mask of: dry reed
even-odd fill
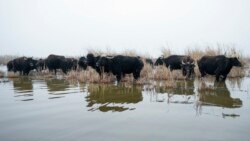
[[[4,77],[4,72],[2,71],[0,71],[0,78],[3,77]]]
[[[16,73],[12,72],[8,72],[7,75],[8,78],[16,78],[20,76],[18,72]]]
[[[139,80],[135,81],[132,74],[126,75],[123,79],[122,77],[122,82],[135,84],[139,85],[144,84],[149,84],[155,80],[165,80],[165,87],[176,87],[176,83],[175,80],[182,80],[186,79],[182,74],[181,70],[170,71],[167,67],[163,66],[155,66],[154,68],[149,64],[146,63],[145,59],[151,57],[143,57],[139,58],[144,62],[144,66],[141,72],[141,76]],[[196,77],[200,77],[200,73],[198,69],[197,60],[199,60],[202,56],[207,55],[211,56],[218,55],[225,55],[228,57],[238,57],[244,66],[249,66],[250,62],[249,59],[243,57],[240,51],[236,50],[234,46],[227,46],[223,45],[217,44],[217,47],[209,46],[190,47],[185,51],[185,55],[189,55],[196,61],[195,74]],[[116,81],[116,77],[111,73],[109,74],[105,73],[100,77],[98,73],[90,67],[88,67],[87,70],[70,71],[67,75],[62,75],[68,80],[76,80],[82,83],[113,83]],[[249,75],[249,72],[247,73],[244,68],[239,68],[233,67],[233,68],[227,77],[232,78],[243,77],[247,74]],[[106,52],[98,50],[88,50],[92,53],[96,56],[99,55],[119,55],[117,53],[107,48]],[[54,74],[47,71],[42,71],[44,72],[39,72],[32,75],[32,77],[39,78],[37,79],[49,78],[54,76]],[[139,56],[134,50],[126,50],[119,54],[131,56]],[[171,49],[167,48],[161,48],[162,56],[166,57],[172,54]],[[8,72],[8,77],[18,77],[19,75],[18,73]],[[199,49],[203,47],[205,49]],[[3,61],[7,59],[2,60]],[[154,60],[157,58],[153,59]],[[1,57],[0,60],[1,61]]]

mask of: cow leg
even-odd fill
[[[225,81],[227,77],[227,74],[224,74],[222,80],[223,81]]]
[[[55,68],[54,70],[55,76],[57,72],[57,71]]]
[[[202,79],[205,75],[207,74],[203,71],[200,71]]]
[[[220,70],[222,69],[218,68],[215,70],[216,80],[218,83],[220,80],[220,73],[221,71]]]
[[[172,73],[173,70],[170,66],[169,68]]]
[[[183,76],[186,76],[187,74],[185,69],[183,69],[182,72]]]
[[[98,71],[96,70],[99,75],[100,79],[103,79],[103,73],[100,71]]]
[[[139,76],[140,78],[140,73],[136,72],[134,72],[133,75],[134,79],[137,80],[138,80]]]
[[[219,82],[220,80],[220,74],[216,74],[216,81]]]
[[[119,83],[121,79],[121,74],[117,74],[119,75],[116,75],[117,81]]]

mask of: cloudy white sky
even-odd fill
[[[107,51],[107,49],[118,52],[125,50],[133,50],[143,54],[148,54],[154,57],[161,55],[161,47],[170,47],[176,53],[180,54],[189,46],[210,44],[211,45],[218,43],[229,44],[233,44],[239,49],[243,51],[245,55],[250,55],[249,49],[250,45],[250,0],[0,0],[0,55],[10,54],[15,55],[37,56],[38,57],[46,56],[52,53],[57,54],[74,56],[85,55],[90,48]]]

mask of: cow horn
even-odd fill
[[[105,56],[109,59],[113,59],[114,56]]]
[[[183,66],[185,64],[183,60],[182,61]]]

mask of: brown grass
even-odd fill
[[[117,53],[107,48],[106,52],[98,50],[88,50],[95,55],[116,55],[120,54],[130,56],[141,56],[141,60],[143,61],[144,65],[142,70],[140,79],[135,82],[132,75],[126,75],[126,77],[122,78],[122,82],[127,83],[132,83],[137,85],[148,84],[155,80],[165,80],[165,87],[176,87],[176,80],[184,80],[185,78],[180,70],[175,70],[171,72],[169,69],[164,66],[157,66],[153,68],[145,62],[145,58],[151,58],[142,55],[138,55],[134,50],[125,50],[121,53]],[[185,50],[185,55],[190,55],[195,61],[199,60],[202,56],[207,55],[213,56],[216,55],[225,55],[228,57],[239,57],[240,61],[242,62],[244,66],[249,66],[250,64],[249,58],[244,58],[239,50],[236,50],[234,46],[217,44],[217,46],[215,47],[207,45],[205,46],[200,46],[188,47],[186,51]],[[68,80],[75,80],[82,83],[113,83],[116,81],[116,77],[112,74],[106,74],[105,72],[101,78],[96,71],[90,67],[88,67],[87,70],[81,71],[79,70],[75,71],[71,71],[66,75],[62,75]],[[245,71],[244,68],[238,68],[234,67],[231,71],[228,76],[230,78],[245,77],[248,72]],[[44,72],[35,73],[31,76],[38,79],[49,78],[54,76],[54,74],[47,71],[42,71]],[[172,54],[171,49],[167,48],[161,48],[162,56],[166,57]],[[18,77],[19,75],[18,73],[8,72],[8,77]],[[199,73],[197,62],[195,69],[196,78],[200,76],[200,71]],[[1,63],[1,56],[0,61]],[[3,59],[8,60],[10,59]]]
[[[7,74],[8,79],[9,78],[16,78],[20,76],[19,73],[9,72]]]
[[[4,77],[4,72],[2,71],[0,71],[0,78]]]

